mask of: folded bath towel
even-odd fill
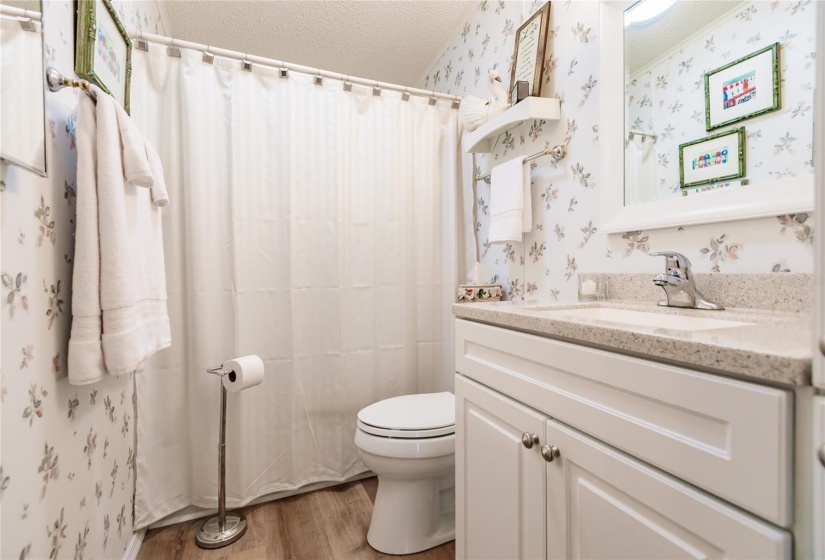
[[[103,357],[101,341],[102,327],[102,316],[100,304],[100,263],[97,188],[96,183],[96,122],[94,102],[87,95],[80,95],[76,131],[76,141],[78,158],[77,175],[75,246],[71,308],[73,315],[68,353],[68,374],[70,383],[75,384],[91,383],[100,379],[106,372]]]
[[[78,209],[75,264],[73,276],[72,312],[73,319],[69,350],[69,381],[73,384],[85,384],[97,381],[106,373],[117,375],[134,371],[151,354],[172,344],[166,302],[166,289],[160,206],[168,202],[159,159],[123,109],[108,95],[96,88],[97,108],[83,95],[78,119],[78,137],[83,142],[78,147]]]
[[[521,242],[523,233],[532,231],[532,211],[529,166],[524,165],[524,156],[515,158],[493,168],[491,174],[491,198],[490,205],[491,221],[488,240],[492,243]]]

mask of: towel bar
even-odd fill
[[[553,157],[554,161],[557,162],[566,157],[567,149],[566,145],[561,144],[553,147],[549,147],[542,151],[524,158],[525,162],[531,161],[547,155]],[[474,182],[483,181],[490,184],[491,180],[491,172],[483,175],[474,174]]]

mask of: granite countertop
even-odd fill
[[[811,384],[812,344],[812,317],[805,313],[734,308],[718,311],[667,308],[651,303],[612,301],[585,303],[555,303],[536,301],[524,303],[502,302],[453,304],[455,317],[519,330],[611,350],[615,350],[714,372],[728,373],[752,379],[799,386]],[[702,330],[690,330],[634,325],[591,318],[565,317],[563,311],[590,307],[607,307],[636,311],[739,322],[744,325]]]

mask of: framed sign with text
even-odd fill
[[[705,82],[706,130],[711,130],[780,109],[780,97],[781,83],[779,59],[779,51],[780,43],[777,42],[705,74]]]
[[[516,33],[509,91],[513,92],[516,81],[527,81],[529,85],[528,90],[530,96],[540,96],[543,63],[550,13],[550,2],[547,2],[522,25],[518,29]],[[511,99],[511,103],[515,103],[515,99]]]
[[[740,178],[745,175],[745,128],[743,127],[679,145],[680,185],[683,188]]]
[[[92,82],[111,95],[129,112],[130,105],[131,55],[132,44],[127,32],[119,18],[110,0],[76,0],[77,10],[76,15],[77,25],[76,29],[75,74]]]

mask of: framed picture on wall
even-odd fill
[[[706,130],[712,130],[759,115],[778,110],[780,106],[780,90],[779,43],[778,42],[705,74],[705,102]]]
[[[680,188],[688,188],[705,184],[739,178],[745,176],[745,127],[736,129],[679,145]]]
[[[528,81],[528,96],[540,96],[544,56],[550,13],[550,2],[547,2],[520,27],[516,33],[509,91],[512,98],[515,84],[519,81]],[[512,103],[516,103],[516,99],[511,99]]]
[[[132,45],[126,30],[109,0],[77,0],[76,25],[75,73],[93,83],[114,97],[128,112],[131,72],[131,53]]]

